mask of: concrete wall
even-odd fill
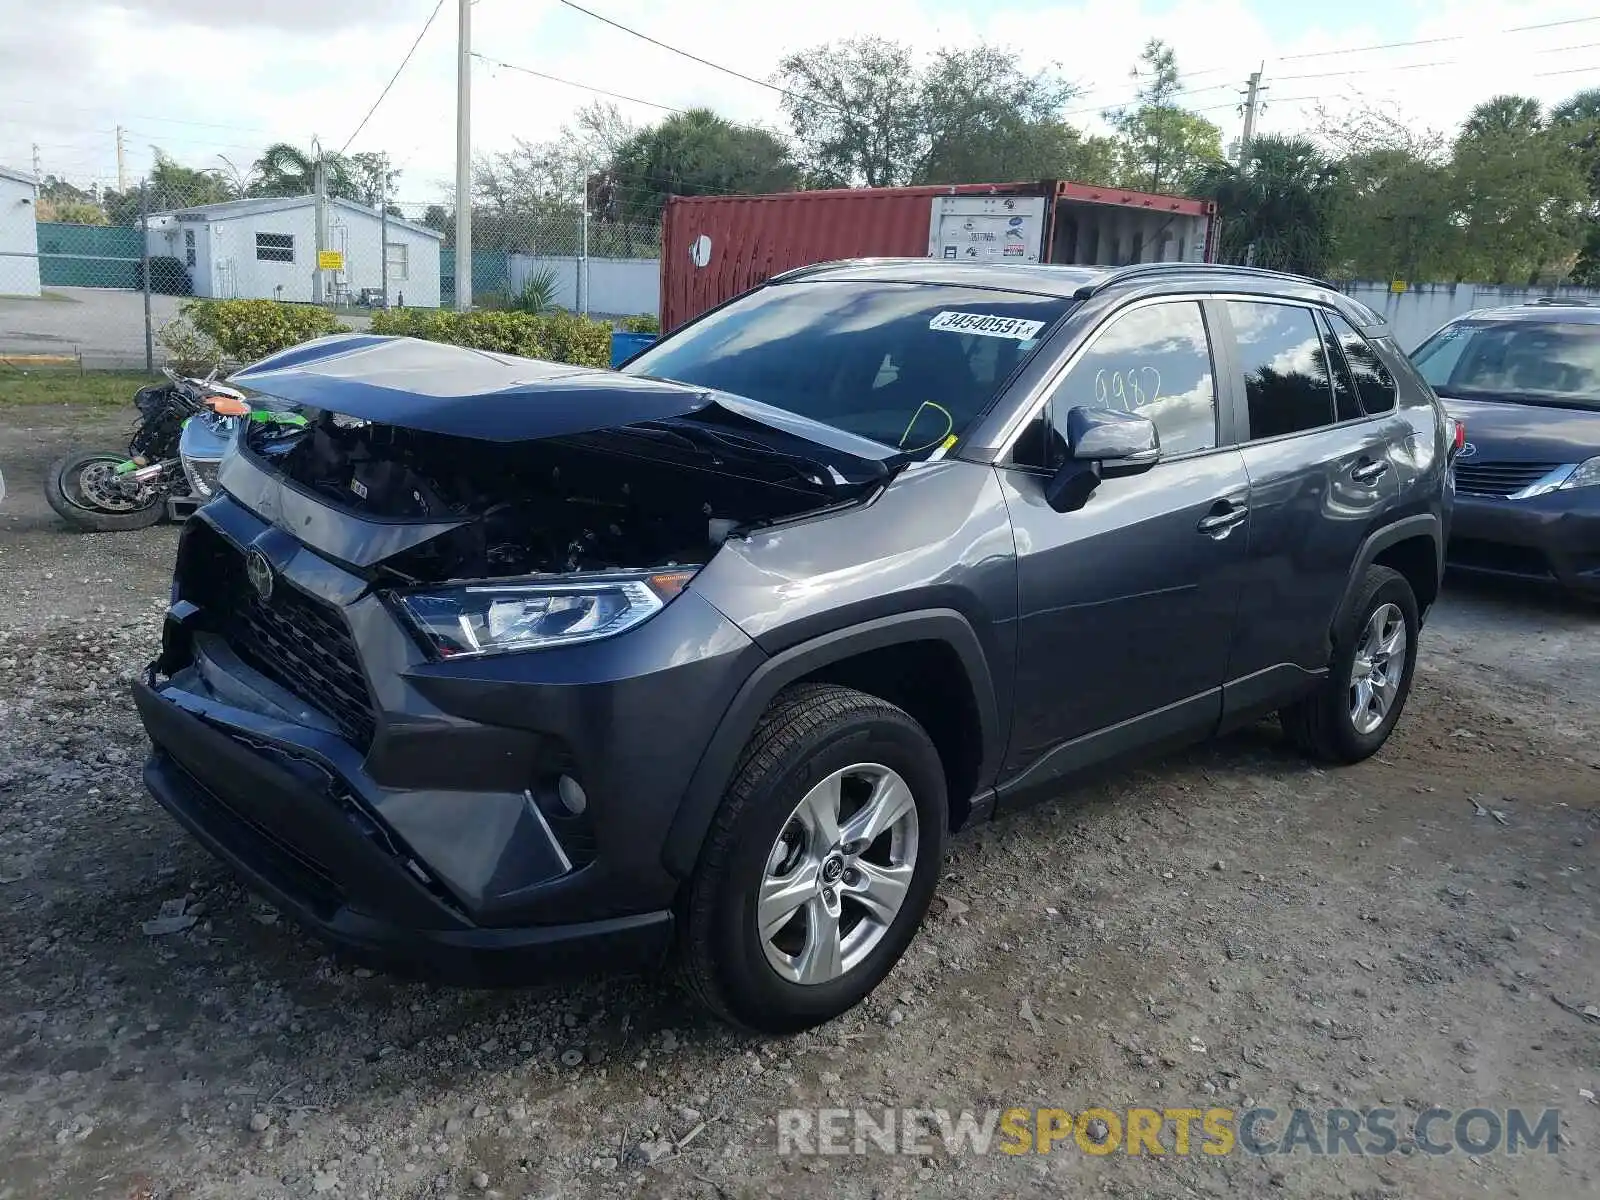
[[[36,221],[36,187],[30,182],[23,182],[0,174],[0,294],[34,296],[40,295],[40,286]]]
[[[659,315],[660,264],[658,259],[626,259],[591,257],[588,261],[589,298],[588,308],[592,314],[625,316],[643,314]],[[555,272],[557,282],[556,305],[575,310],[578,304],[577,282],[580,262],[576,257],[512,254],[509,258],[510,294],[516,296],[534,272],[547,268]]]
[[[1600,303],[1600,290],[1577,288],[1526,288],[1467,283],[1455,284],[1413,284],[1403,293],[1390,293],[1388,281],[1357,281],[1343,285],[1342,290],[1384,317],[1392,328],[1395,339],[1403,350],[1409,352],[1449,320],[1475,309],[1524,304],[1543,296]]]

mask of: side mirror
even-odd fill
[[[1156,464],[1160,457],[1159,434],[1153,422],[1145,417],[1113,410],[1075,406],[1067,412],[1067,458],[1045,487],[1046,501],[1057,512],[1074,511],[1085,504],[1103,478],[1139,474]]]

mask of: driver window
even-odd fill
[[[1074,406],[1111,408],[1146,416],[1156,424],[1163,456],[1214,448],[1217,444],[1217,405],[1209,341],[1200,303],[1185,301],[1143,306],[1113,317],[1096,335],[1070,371],[1059,381],[1041,416],[1024,431],[1012,456],[1015,463],[1055,470],[1065,458],[1067,413]]]

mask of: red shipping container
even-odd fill
[[[865,257],[969,256],[1011,261],[1116,264],[1165,258],[1210,261],[1214,256],[1214,203],[1207,201],[1052,181],[1025,183],[828,190],[755,196],[671,197],[664,212],[661,263],[661,323],[668,331],[783,271],[823,261]],[[1001,219],[1028,232],[1009,232],[1003,249],[991,232]],[[960,244],[960,237],[988,240],[982,252]]]

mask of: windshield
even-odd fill
[[[655,346],[622,368],[625,373],[653,376],[737,394],[898,448],[922,457],[960,437],[993,400],[1012,372],[1034,352],[1049,329],[1073,304],[1064,298],[937,284],[815,281],[771,286],[744,296]]]
[[[1462,321],[1446,326],[1415,351],[1412,358],[1421,375],[1438,393],[1466,398],[1480,397],[1600,409],[1600,324],[1512,321]]]

